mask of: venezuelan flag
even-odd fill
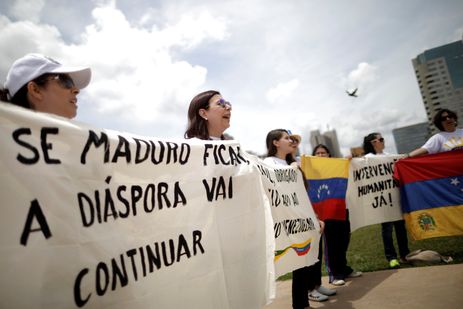
[[[312,238],[309,239],[302,243],[297,244],[293,244],[289,246],[282,250],[279,250],[275,251],[275,255],[274,259],[275,263],[277,261],[289,251],[287,250],[293,249],[298,256],[302,256],[307,254],[310,251],[312,242]]]
[[[336,158],[328,158],[308,156],[302,156],[301,161],[301,167],[307,179],[308,187],[308,194],[315,212],[321,220],[329,219],[342,220],[346,220],[346,204],[345,199],[347,187],[349,160]]]
[[[401,204],[408,229],[413,238],[417,240],[435,237],[463,235],[463,150],[452,151],[400,160],[395,165],[394,176],[401,184]]]

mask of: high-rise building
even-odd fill
[[[429,126],[427,122],[422,122],[424,123],[420,123],[404,127],[393,129],[393,134],[396,146],[397,153],[401,154],[408,153],[422,146],[427,140],[430,136]]]
[[[336,130],[331,130],[327,131],[321,134],[319,130],[314,130],[310,132],[310,141],[312,148],[313,149],[316,145],[321,144],[323,144],[327,146],[330,150],[331,151],[332,157],[342,157],[339,144],[337,137]]]
[[[429,128],[433,134],[438,130],[432,125],[432,118],[439,109],[446,108],[457,112],[458,116],[463,118],[463,40],[430,49],[425,51],[412,60],[413,65],[428,119]]]

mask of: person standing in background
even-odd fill
[[[337,292],[336,290],[325,287],[322,284],[322,273],[321,269],[322,265],[323,247],[323,237],[320,238],[319,247],[318,261],[313,265],[309,266],[308,275],[311,281],[310,286],[311,288],[313,285],[313,289],[310,290],[308,295],[310,300],[318,302],[322,302],[328,300],[329,296],[334,296]],[[293,139],[293,157],[299,152],[297,148],[300,144],[302,138],[298,135],[293,134],[289,136]],[[305,184],[307,184],[307,180],[305,179]],[[300,157],[298,163],[300,165]],[[316,214],[318,218],[318,214],[316,213]]]
[[[433,124],[441,131],[434,135],[421,147],[409,153],[407,156],[412,157],[427,154],[431,154],[459,149],[463,149],[463,129],[457,129],[458,122],[458,118],[456,113],[448,109],[440,109],[433,118]]]
[[[347,263],[347,252],[350,240],[350,224],[348,211],[346,208],[346,220],[325,219],[325,228],[324,232],[325,248],[325,264],[328,266],[329,280],[332,285],[341,286],[345,284],[345,279],[358,277],[362,275],[362,272],[353,270]],[[328,147],[322,144],[319,144],[314,147],[312,154],[313,156],[329,158],[331,157],[331,153]]]
[[[382,237],[384,248],[384,252],[390,268],[396,268],[400,267],[400,263],[407,263],[406,256],[410,252],[408,246],[408,238],[404,220],[397,220],[399,221],[388,222],[384,222],[381,224],[382,230]],[[385,144],[384,138],[382,137],[380,133],[374,132],[364,137],[363,146],[365,157],[372,157],[382,155],[388,155],[388,153],[384,152]],[[395,227],[396,236],[399,250],[400,258],[398,261],[396,250],[394,246],[392,232]]]

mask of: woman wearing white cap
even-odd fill
[[[52,59],[39,54],[28,54],[14,62],[8,73],[4,89],[1,90],[1,99],[17,105],[37,111],[49,113],[69,118],[75,118],[77,110],[77,96],[81,89],[85,88],[89,84],[91,77],[91,72],[90,68],[82,67],[67,67]]]

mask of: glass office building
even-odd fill
[[[433,134],[439,131],[432,124],[432,118],[439,109],[446,108],[457,112],[460,119],[463,119],[463,40],[455,42],[434,48],[425,51],[412,60],[413,65],[429,123],[429,128]]]
[[[325,145],[329,148],[332,155],[332,157],[342,157],[338,140],[336,132],[336,130],[329,130],[321,134],[319,130],[314,130],[310,132],[310,141],[312,148],[313,149],[316,145],[320,144],[324,144]]]
[[[428,122],[424,122],[404,127],[397,128],[392,131],[396,145],[397,153],[402,154],[408,153],[424,145],[424,144],[430,136],[431,132],[429,130]]]

